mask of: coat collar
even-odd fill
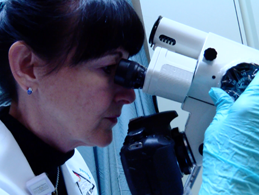
[[[73,150],[67,153],[63,153],[53,148],[44,142],[35,135],[25,127],[18,121],[10,115],[9,115],[7,111],[10,109],[7,109],[2,112],[6,112],[1,116],[2,121],[12,134],[20,147],[24,155],[28,161],[35,175],[38,175],[44,172],[48,172],[54,168],[56,171],[56,167],[61,165],[65,163],[68,159],[72,157],[75,151]]]

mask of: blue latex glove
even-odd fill
[[[205,133],[203,155],[203,167],[202,184],[199,195],[209,195],[236,194],[245,195],[249,194],[254,195],[259,194],[259,73],[257,75],[235,103],[228,94],[219,88],[212,88],[209,93],[217,108],[216,114],[211,124],[207,129]]]

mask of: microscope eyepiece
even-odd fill
[[[120,85],[126,88],[131,88],[129,89],[136,88],[134,89],[143,88],[146,71],[146,67],[145,67],[141,65],[136,62],[128,60],[122,59],[119,63],[119,64],[116,71],[114,81],[115,83]]]

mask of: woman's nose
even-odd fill
[[[135,94],[134,89],[128,89],[121,86],[118,86],[118,90],[115,96],[115,102],[119,102],[123,104],[128,104],[132,103],[135,99],[136,98]]]

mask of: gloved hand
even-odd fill
[[[205,133],[203,155],[203,167],[202,184],[200,190],[199,195],[211,195],[236,194],[245,195],[250,194],[254,195],[259,194],[259,73],[257,75],[235,103],[228,94],[219,88],[212,88],[209,93],[217,108],[216,114],[211,124],[207,129]]]

